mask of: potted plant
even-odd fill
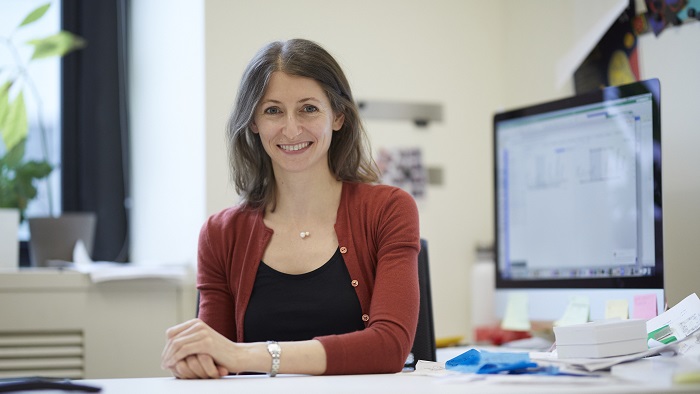
[[[5,64],[0,64],[0,133],[2,140],[0,147],[0,209],[18,210],[20,222],[26,219],[26,210],[29,202],[37,196],[37,183],[41,180],[45,180],[57,165],[50,160],[48,152],[46,129],[40,105],[37,115],[43,158],[39,160],[26,160],[25,150],[29,127],[25,97],[31,95],[36,102],[41,102],[37,88],[29,71],[29,66],[32,62],[53,57],[60,57],[85,45],[83,39],[63,30],[55,34],[23,43],[32,47],[31,57],[25,61],[21,56],[14,38],[14,32],[32,25],[41,19],[52,5],[47,3],[31,11],[18,25],[9,37],[0,37],[0,49],[8,52],[10,60]],[[50,185],[47,181],[47,191],[49,195],[49,214],[54,215],[52,192]]]

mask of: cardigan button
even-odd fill
[[[365,323],[366,322],[369,320],[369,315],[365,314],[362,315],[362,319]]]
[[[352,280],[351,283],[352,287],[357,287],[359,283],[358,280]]]
[[[347,253],[347,248],[343,246],[341,247],[340,248],[340,252],[343,254]]]

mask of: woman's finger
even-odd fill
[[[175,364],[175,365],[171,370],[175,376],[180,379],[191,379],[196,377],[189,368],[188,364],[185,360],[181,360]]]
[[[186,362],[189,369],[193,373],[196,378],[209,378],[197,355],[192,355],[194,356],[189,356],[185,358],[185,362]]]
[[[167,368],[169,368],[175,365],[179,362],[186,359],[188,357],[196,354],[202,352],[201,346],[197,346],[197,343],[190,338],[178,338],[170,341],[168,348],[162,359],[162,365]]]
[[[221,377],[229,375],[230,371],[226,368],[222,366],[218,365],[217,364],[218,373],[220,377]]]
[[[213,379],[219,378],[222,376],[219,371],[213,359],[210,355],[204,354],[197,354],[196,357],[200,365],[206,375],[202,377],[215,378]]]
[[[174,371],[177,377],[186,378],[218,378],[229,374],[228,368],[218,365],[214,357],[219,357],[222,349],[220,341],[229,342],[199,319],[193,319],[168,330],[167,334],[169,338],[167,341],[161,356],[161,368]]]
[[[170,360],[170,363],[172,363],[196,354],[211,354],[211,344],[212,340],[206,332],[198,331],[188,335],[181,335],[171,341],[172,345],[167,356],[166,360]]]
[[[166,330],[166,339],[170,339],[178,335],[189,328],[198,323],[202,321],[198,319],[191,319],[175,326],[171,327]]]

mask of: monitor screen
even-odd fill
[[[659,81],[655,79],[620,86],[496,114],[494,120],[495,250],[497,291],[543,289],[544,298],[531,305],[531,311],[545,303],[544,312],[535,312],[535,318],[555,319],[563,312],[562,305],[552,308],[553,289],[562,289],[558,297],[566,300],[566,295],[581,294],[591,298],[591,318],[602,318],[605,299],[629,298],[647,291],[658,294],[659,311],[663,310],[663,265]]]

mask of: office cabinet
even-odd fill
[[[121,280],[93,283],[88,274],[67,270],[45,269],[29,269],[4,272],[0,270],[0,377],[15,376],[57,376],[71,378],[107,378],[169,376],[169,372],[160,369],[160,357],[165,341],[165,329],[193,316],[194,305],[187,300],[194,292],[194,286],[188,278],[180,281],[153,278]]]

